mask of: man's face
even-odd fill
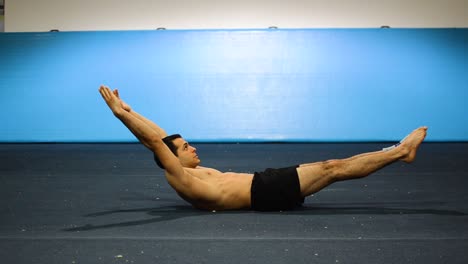
[[[174,144],[177,148],[177,155],[179,160],[183,167],[194,168],[196,168],[200,163],[201,162],[197,155],[196,150],[197,149],[191,146],[182,138],[178,138],[173,141]]]

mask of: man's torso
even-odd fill
[[[191,186],[188,191],[184,191],[180,190],[174,185],[169,182],[183,199],[190,203],[195,207],[200,209],[211,210],[241,209],[250,208],[251,196],[250,192],[253,176],[253,174],[228,172],[224,173],[214,169],[202,167],[198,167],[194,169],[190,168],[184,168],[185,173],[192,177]]]

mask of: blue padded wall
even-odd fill
[[[466,103],[468,96],[468,29],[321,29],[281,30],[195,30],[11,33],[0,33],[0,142],[94,142],[135,141],[134,137],[107,109],[98,92],[99,84],[106,84],[120,90],[121,95],[137,111],[155,121],[170,133],[181,133],[188,139],[194,141],[375,141],[398,140],[417,126],[426,125],[430,127],[428,141],[468,141],[468,113]]]

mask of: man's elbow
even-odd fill
[[[156,150],[162,148],[165,144],[162,139],[159,135],[160,134],[153,134],[148,137],[148,143],[154,153],[156,153]]]

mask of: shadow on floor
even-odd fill
[[[344,204],[336,204],[338,205],[318,206],[314,206],[308,205],[291,211],[277,212],[257,212],[242,210],[244,211],[226,211],[216,212],[216,215],[222,214],[223,215],[233,214],[234,215],[247,214],[280,215],[347,215],[423,215],[428,214],[433,215],[456,216],[466,216],[468,214],[460,211],[439,209],[423,209],[401,208],[394,207],[390,204],[374,204],[371,206],[358,206],[352,205],[348,206]],[[150,219],[137,220],[99,225],[88,224],[72,228],[62,229],[62,231],[72,232],[81,231],[86,231],[119,227],[134,226],[161,222],[190,217],[213,215],[212,211],[203,211],[195,209],[187,205],[179,205],[175,206],[168,206],[148,208],[120,209],[112,210],[84,215],[84,217],[99,217],[113,214],[142,212],[155,217]]]

